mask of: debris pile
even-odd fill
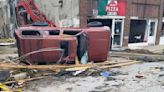
[[[100,76],[107,77],[111,75],[110,72],[106,71],[106,69],[112,68],[125,66],[138,63],[142,63],[140,61],[136,61],[128,60],[127,61],[119,63],[120,62],[110,61],[111,62],[107,61],[102,63],[92,63],[84,64],[66,65],[26,65],[14,63],[8,62],[4,62],[0,63],[0,75],[2,75],[4,76],[0,78],[2,84],[5,85],[10,86],[8,87],[14,90],[18,89],[20,90],[15,92],[21,92],[20,89],[20,88],[24,86],[25,83],[31,81],[41,79],[51,75],[56,76],[64,76],[68,75],[72,77],[79,76]]]

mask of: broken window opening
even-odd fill
[[[39,31],[29,30],[25,31],[22,31],[22,35],[25,36],[40,36],[41,35]]]
[[[60,31],[58,30],[52,30],[54,31],[50,30],[49,33],[49,35],[59,35],[60,33]]]
[[[79,33],[81,31],[73,30],[64,30],[63,34],[70,35],[75,35]]]
[[[23,6],[19,6],[18,9],[20,17],[20,21],[21,25],[32,24],[33,22],[31,18],[30,13],[29,15]]]
[[[147,24],[146,20],[131,20],[130,28],[129,39],[129,43],[137,43],[144,42],[144,39],[146,35],[145,33],[146,29],[146,24]]]
[[[78,42],[77,51],[77,55],[79,60],[81,60],[82,56],[84,55],[87,50],[87,44],[88,46],[87,42],[87,38],[85,34],[83,33],[81,34],[76,37]],[[78,30],[64,30],[63,34],[70,35],[76,35],[82,31]]]
[[[151,22],[150,25],[150,31],[149,36],[154,36],[155,34],[155,22]]]
[[[114,34],[113,38],[114,36],[113,40],[113,44],[115,47],[119,47],[121,44],[121,36],[122,26],[122,22],[118,22],[120,21],[116,22],[115,23]]]

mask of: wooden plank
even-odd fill
[[[37,80],[45,78],[45,76],[40,76],[42,77],[37,77],[33,78],[25,79],[13,81],[4,82],[3,84],[4,84],[7,85],[5,84],[17,83],[17,82],[20,83],[18,82],[24,83],[25,82]]]
[[[120,63],[117,64],[105,66],[103,66],[97,67],[103,69],[108,68],[112,68],[125,66],[133,64],[141,63],[141,61],[134,61],[130,62],[122,63],[118,64]],[[67,68],[66,71],[73,71],[84,70],[92,67],[87,66],[85,67],[77,67],[71,68]]]
[[[95,67],[100,68],[110,68],[122,66],[128,65],[132,64],[139,63],[139,61],[136,61],[128,60],[124,62],[109,62],[99,63],[93,64],[89,64],[81,65],[83,64],[75,65],[67,65],[69,66],[63,65],[30,65],[26,66],[10,64],[1,63],[0,65],[0,69],[32,69],[45,70],[49,70],[57,72],[64,69],[66,71],[74,71],[87,69]]]
[[[80,64],[80,62],[77,56],[76,55],[75,64],[78,65]]]
[[[110,68],[119,67],[126,66],[134,64],[141,63],[141,61],[134,61],[132,62],[122,63],[113,65],[107,66],[103,66],[99,68],[105,69],[103,68]]]
[[[112,64],[116,64],[121,62],[110,61],[106,61],[102,63],[85,64],[71,65],[28,65],[26,66],[14,64],[6,63],[0,63],[0,69],[7,69],[5,68],[10,69],[25,69],[23,68],[29,69],[33,69],[48,70],[57,70],[61,68],[64,69],[65,68],[80,67],[85,67],[100,66]],[[133,61],[131,60],[126,60],[128,61],[124,61],[126,62]]]

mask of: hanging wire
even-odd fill
[[[48,48],[44,48],[34,51],[27,53],[18,58],[19,59],[14,60],[15,62],[19,60],[22,61],[20,60],[24,59],[30,55],[42,52],[49,51],[61,51],[62,52],[60,57],[58,61],[56,62],[59,63],[62,61],[62,57],[64,56],[64,49],[54,47],[50,47]],[[29,63],[28,61],[27,63]],[[20,62],[19,61],[19,63],[20,63]]]

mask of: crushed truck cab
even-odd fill
[[[15,32],[15,36],[17,41],[18,51],[20,59],[23,62],[28,62],[32,64],[40,64],[59,63],[75,63],[75,59],[76,60],[82,61],[83,58],[85,58],[86,62],[102,62],[107,60],[108,53],[110,40],[110,31],[103,28],[104,27],[96,28],[87,28],[83,29],[69,28],[62,28],[43,26],[31,26],[27,27],[21,27]]]

